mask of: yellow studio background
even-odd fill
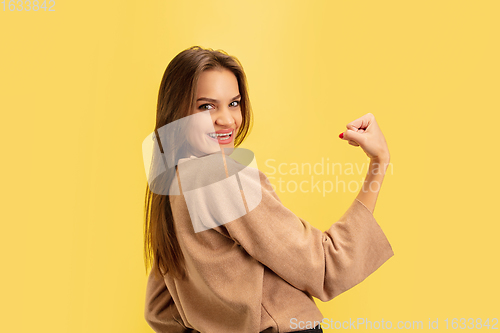
[[[369,112],[374,114],[389,144],[392,165],[382,187],[374,214],[389,240],[396,255],[362,283],[327,303],[316,300],[324,316],[341,322],[363,318],[375,322],[422,321],[426,331],[429,321],[439,320],[439,330],[451,329],[452,318],[500,319],[499,289],[498,148],[500,53],[500,2],[492,1],[55,1],[54,11],[26,11],[27,1],[6,2],[0,6],[0,93],[2,162],[1,167],[1,332],[152,332],[143,317],[146,277],[143,259],[143,204],[146,181],[141,152],[142,140],[153,130],[158,89],[165,67],[176,54],[192,45],[222,49],[239,58],[247,74],[255,121],[252,133],[243,146],[255,152],[259,167],[277,185],[290,186],[277,193],[288,208],[323,231],[346,210],[358,192],[347,189],[326,193],[293,191],[293,184],[310,180],[310,174],[290,175],[290,163],[336,162],[344,166],[369,162],[362,150],[338,138],[347,123]],[[367,171],[342,172],[338,177],[354,188]],[[336,178],[332,175],[314,175],[323,183]],[[282,172],[272,172],[283,162]]]

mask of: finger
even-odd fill
[[[350,123],[346,125],[346,128],[357,132],[358,130],[359,129],[352,124]]]
[[[346,130],[343,134],[343,138],[341,138],[348,141],[352,141],[359,145],[366,141],[367,139],[367,137],[365,133],[361,133],[350,130]]]
[[[364,131],[363,129],[359,129],[359,130],[355,128],[351,125],[352,130],[358,133],[363,133]],[[349,140],[348,143],[353,146],[358,146],[360,145],[356,142],[352,140]]]
[[[373,119],[373,115],[370,113],[368,113],[357,119],[347,124],[346,126],[348,129],[352,129],[353,127],[357,129],[365,129],[369,126]]]

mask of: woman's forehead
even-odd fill
[[[232,72],[227,69],[219,70],[212,69],[202,72],[198,81],[196,99],[203,98],[207,98],[220,100],[229,100],[238,95],[239,93],[237,77]]]

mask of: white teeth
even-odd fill
[[[215,133],[208,133],[209,136],[213,138],[218,138],[223,140],[227,139],[231,136],[233,132],[229,132],[231,133],[221,133],[223,134]]]

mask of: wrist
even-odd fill
[[[389,164],[390,160],[390,156],[389,153],[385,153],[383,154],[379,154],[378,156],[370,158],[370,162],[372,163],[376,163],[383,164],[381,163]]]
[[[368,175],[380,175],[384,176],[387,170],[390,163],[390,157],[380,156],[379,157],[375,157],[370,159],[370,163]]]

